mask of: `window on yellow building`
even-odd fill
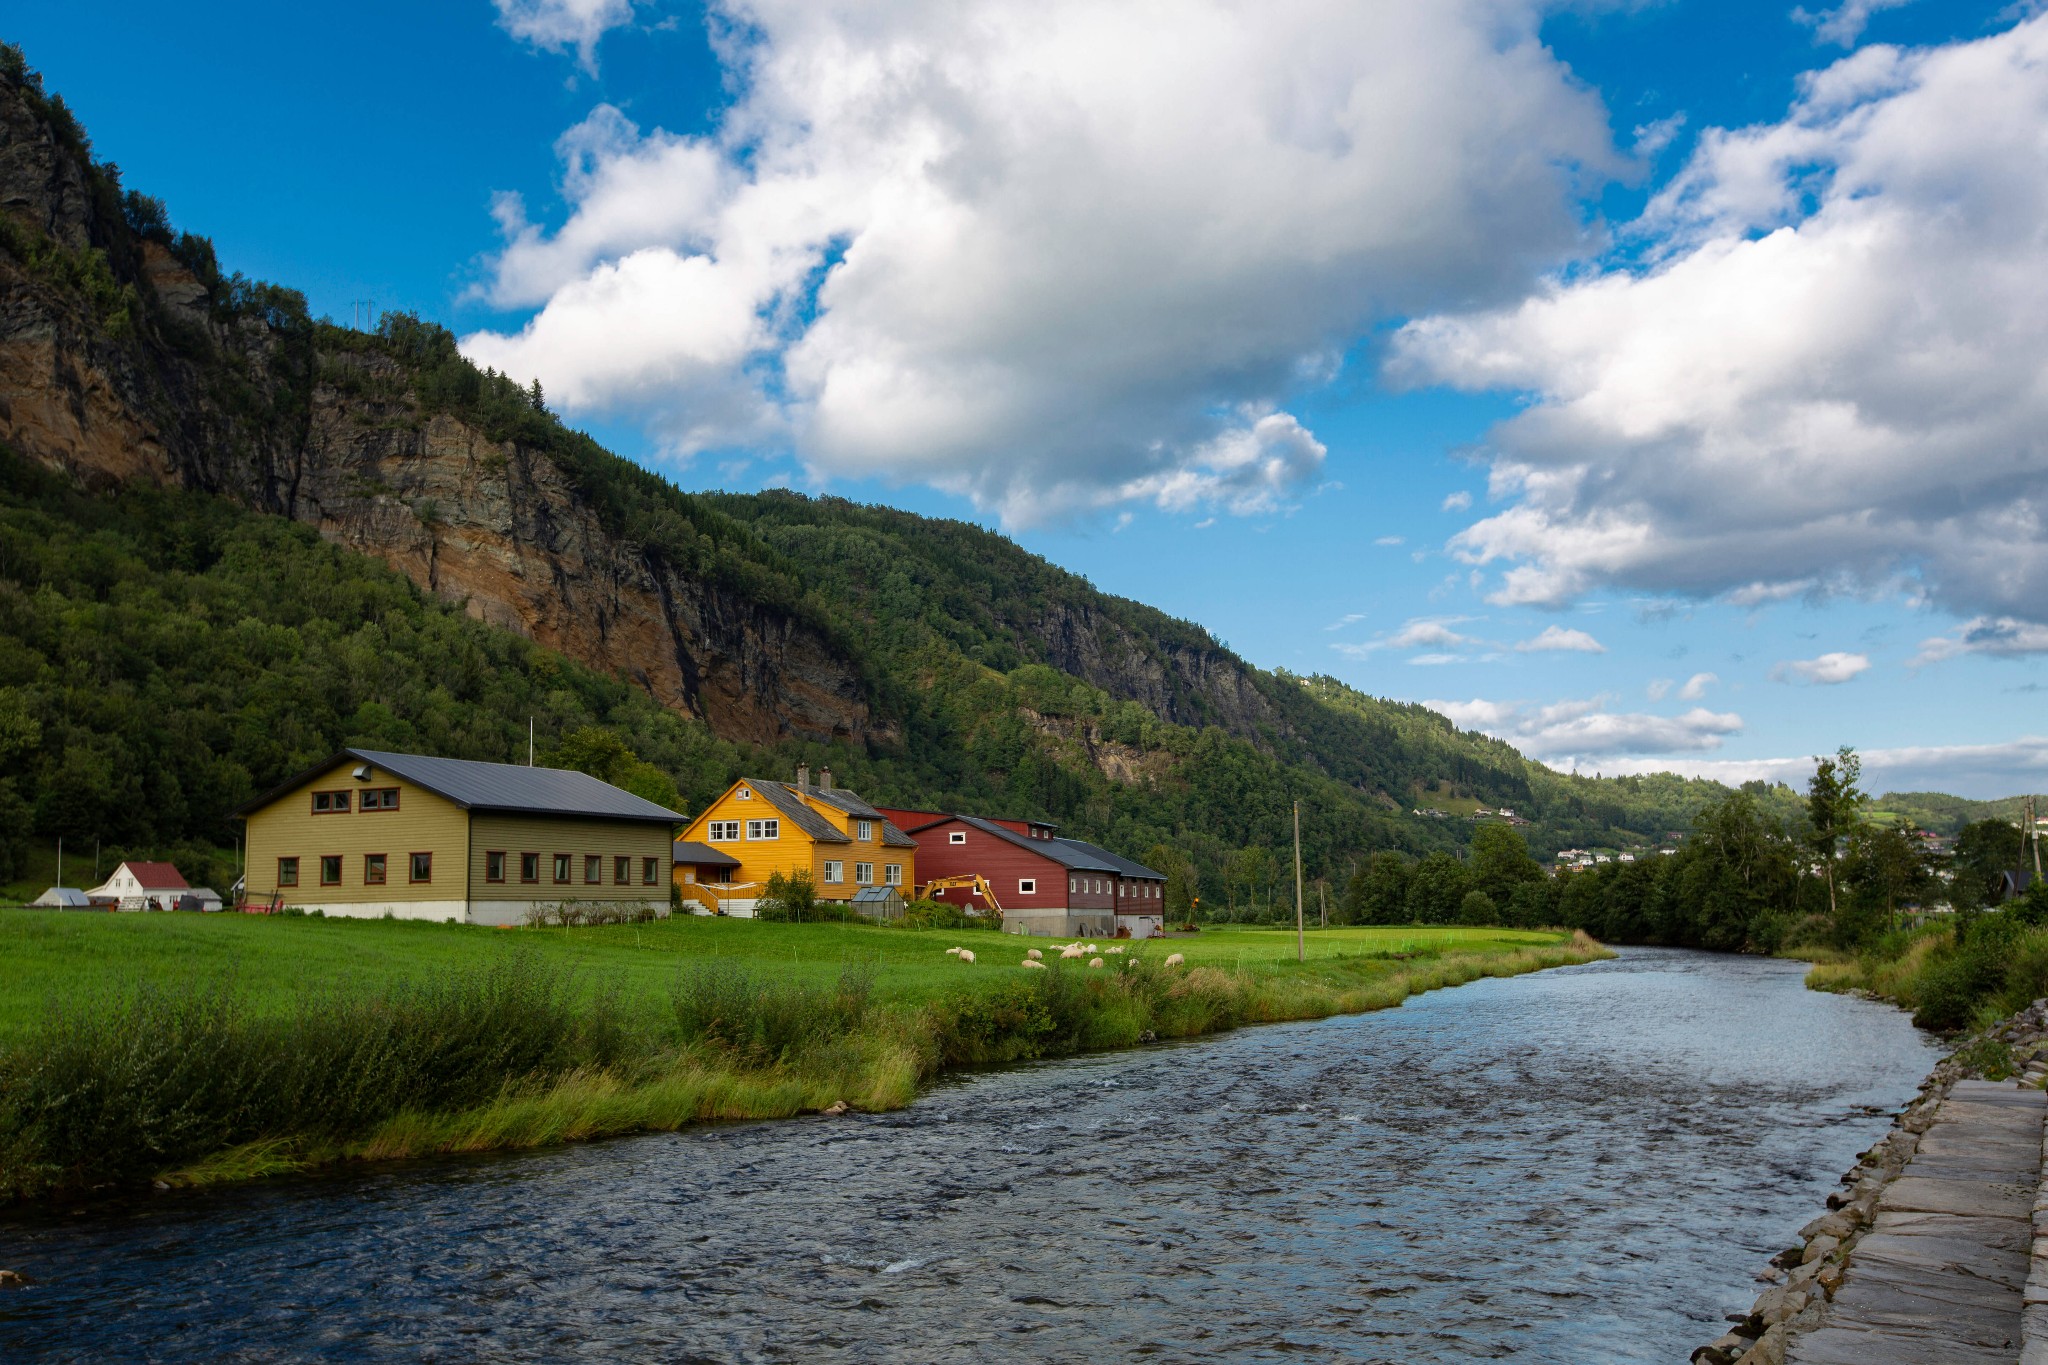
[[[861,841],[873,841],[873,822],[863,820],[856,822],[856,838]]]
[[[866,862],[856,862],[855,867],[855,881],[857,885],[865,886],[873,883],[874,877],[874,864]]]
[[[773,841],[779,839],[779,820],[772,819],[747,820],[747,839],[751,841]]]
[[[723,842],[738,841],[741,837],[741,826],[739,821],[719,821],[715,820],[708,823],[708,839],[714,842]]]
[[[893,887],[903,885],[903,867],[898,864],[886,864],[884,868],[884,884]]]
[[[823,864],[823,882],[829,885],[844,884],[844,862],[837,860],[825,860]]]

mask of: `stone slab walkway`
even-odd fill
[[[1856,1241],[1816,1325],[1792,1324],[1783,1358],[1792,1365],[1974,1365],[1978,1362],[2018,1362],[2022,1348],[2022,1307],[2029,1277],[2033,1207],[2042,1176],[2043,1129],[2048,1093],[2001,1083],[1960,1079],[1941,1102],[1905,1168],[1882,1190],[1870,1228]]]

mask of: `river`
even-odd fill
[[[453,1160],[0,1219],[0,1262],[34,1278],[0,1294],[0,1359],[81,1360],[1185,1361],[1680,1361],[1758,1293],[1753,1273],[1807,1221],[1939,1055],[1893,1008],[1804,991],[1797,963],[1640,948],[1608,961],[1431,993],[1398,1009],[955,1078],[898,1114],[723,1125],[519,1155]]]

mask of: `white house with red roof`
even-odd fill
[[[121,863],[103,885],[87,892],[88,897],[95,902],[111,902],[120,910],[168,910],[176,907],[180,897],[192,889],[173,864],[166,862],[131,861]]]

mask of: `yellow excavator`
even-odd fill
[[[930,899],[935,892],[955,888],[971,888],[999,918],[1004,913],[991,885],[985,877],[975,872],[935,878],[923,884],[918,890],[918,899]],[[977,913],[972,907],[966,907],[966,913],[971,914]]]

